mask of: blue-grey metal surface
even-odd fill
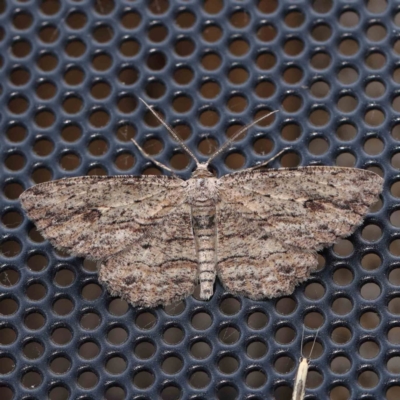
[[[0,177],[1,181],[0,308],[0,399],[8,399],[258,399],[289,399],[301,348],[303,324],[308,349],[317,332],[317,345],[312,358],[306,399],[396,399],[400,397],[400,316],[399,171],[400,12],[397,1],[294,1],[171,1],[52,0],[41,1],[0,1]],[[95,265],[57,252],[36,233],[31,222],[23,215],[18,199],[21,191],[40,181],[90,173],[140,174],[151,165],[128,140],[135,133],[140,144],[150,137],[161,150],[156,159],[167,164],[181,150],[162,127],[155,125],[138,99],[139,95],[155,106],[173,126],[185,124],[192,130],[185,143],[203,160],[208,156],[199,151],[199,142],[207,136],[222,145],[229,125],[249,123],[259,110],[279,110],[273,120],[253,128],[228,151],[237,158],[220,157],[212,163],[218,175],[227,174],[233,165],[249,166],[268,158],[286,146],[294,150],[280,160],[283,165],[345,165],[372,169],[386,178],[382,199],[355,234],[321,254],[321,270],[308,282],[298,287],[292,297],[257,302],[228,295],[217,282],[215,296],[207,303],[192,297],[175,307],[148,310],[133,308],[120,300],[114,300],[98,285]],[[181,163],[178,156],[175,161],[182,177],[189,178],[195,162]],[[266,155],[258,154],[256,138],[266,138]],[[203,150],[213,143],[206,140]]]

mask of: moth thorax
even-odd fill
[[[213,177],[211,178],[202,178],[194,179],[190,181],[187,187],[187,196],[189,204],[193,206],[215,206],[219,199],[219,194],[217,186],[217,179]]]

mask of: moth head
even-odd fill
[[[207,178],[214,177],[214,175],[213,173],[209,171],[209,168],[207,163],[199,163],[197,166],[196,170],[193,172],[192,177],[195,178]]]

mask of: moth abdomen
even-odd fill
[[[196,250],[198,258],[198,276],[200,284],[200,298],[207,299],[211,297],[213,293],[213,288],[216,272],[216,210],[215,205],[210,204],[206,207],[202,204],[200,207],[192,206],[192,225],[196,246]]]

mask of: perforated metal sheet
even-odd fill
[[[0,177],[1,181],[0,306],[0,399],[225,399],[289,399],[301,348],[302,329],[305,325],[304,355],[308,355],[313,338],[319,330],[308,379],[307,399],[398,399],[400,395],[400,229],[400,158],[400,67],[400,13],[397,1],[282,1],[272,0],[250,1],[148,1],[4,1],[0,1]],[[354,235],[321,253],[321,270],[287,298],[256,302],[227,295],[217,282],[215,296],[207,303],[195,296],[173,307],[140,310],[108,295],[98,284],[95,264],[56,252],[37,232],[22,212],[17,196],[27,187],[47,180],[87,174],[123,174],[160,173],[149,160],[143,158],[129,140],[133,136],[157,159],[178,169],[181,177],[189,178],[194,165],[137,100],[138,95],[145,98],[161,112],[202,160],[241,126],[271,109],[280,111],[250,131],[224,156],[212,163],[218,176],[265,159],[287,146],[292,148],[273,167],[319,164],[370,168],[386,178],[382,198]]]

